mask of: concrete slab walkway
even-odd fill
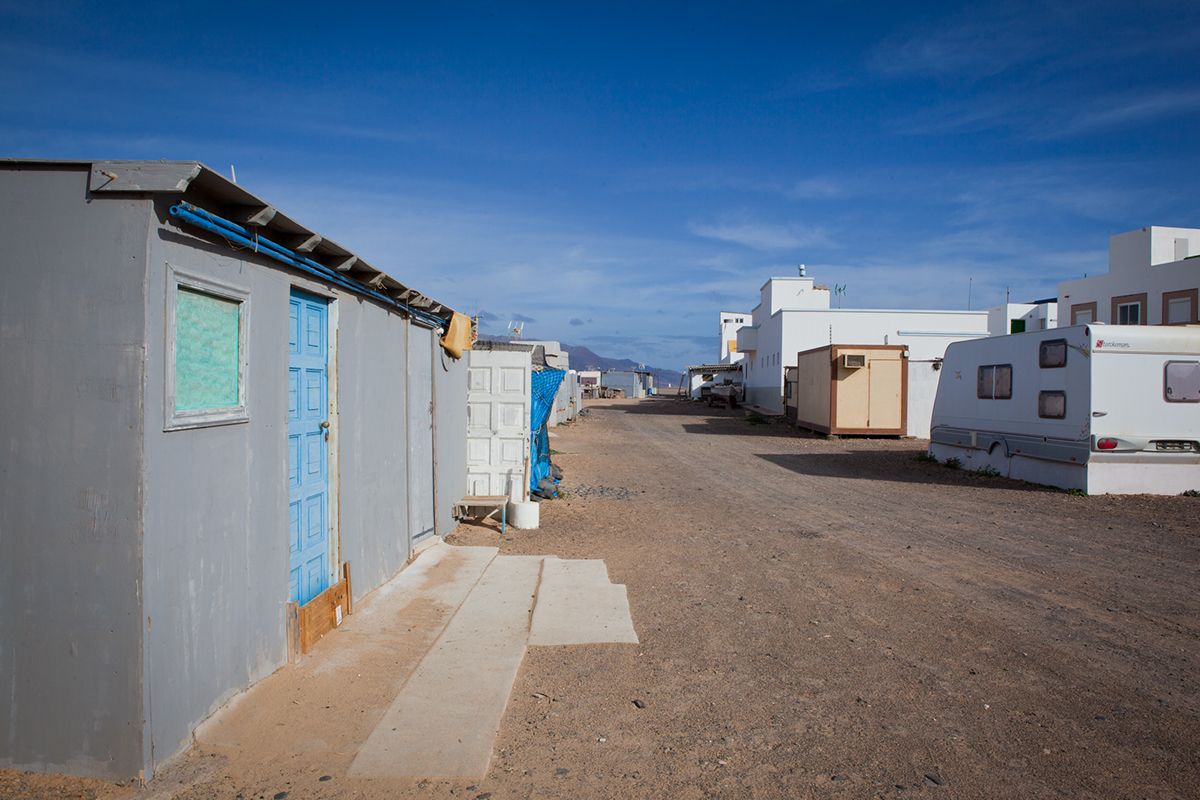
[[[238,750],[268,735],[279,752],[263,754],[261,742],[255,746],[255,759],[284,758],[287,751],[326,749],[335,755],[354,755],[345,772],[351,778],[482,778],[487,772],[496,735],[527,646],[637,642],[624,586],[611,584],[603,560],[577,561],[538,556],[499,556],[497,548],[436,545],[424,551],[408,569],[359,603],[356,613],[306,657],[295,676],[271,676],[216,713],[195,731],[198,744]],[[299,710],[328,702],[324,710],[344,709],[339,722],[331,725],[326,715],[320,725]],[[270,707],[290,703],[281,714]]]

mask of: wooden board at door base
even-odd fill
[[[288,603],[288,643],[289,661],[296,663],[300,656],[310,651],[315,643],[328,632],[340,624],[338,609],[343,617],[353,613],[351,571],[349,561],[342,564],[342,579],[319,594],[302,607],[294,601]]]

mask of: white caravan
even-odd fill
[[[953,343],[947,348],[933,410],[930,451],[940,462],[956,457],[965,469],[996,469],[1003,476],[1095,494],[1173,494],[1200,489],[1200,327],[1112,326],[1097,323]]]

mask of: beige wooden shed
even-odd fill
[[[785,415],[796,425],[826,434],[904,436],[907,428],[907,398],[908,368],[907,345],[828,345],[798,353],[796,366],[785,369]]]

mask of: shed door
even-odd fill
[[[525,461],[529,448],[531,409],[531,355],[527,352],[471,350],[469,359],[468,424],[468,492],[474,495],[508,495],[514,498],[524,497]]]
[[[329,543],[328,410],[328,302],[323,299],[293,289],[290,300],[288,392],[289,524],[291,555],[290,599],[303,605],[328,587],[330,572]]]
[[[901,426],[902,415],[901,402],[902,364],[898,356],[893,359],[890,355],[882,357],[873,357],[868,360],[869,384],[870,397],[868,427],[875,429],[895,429]]]
[[[409,499],[409,524],[410,546],[433,534],[435,505],[433,490],[433,448],[432,345],[433,331],[410,324],[408,404],[408,438],[410,450],[408,465]]]

